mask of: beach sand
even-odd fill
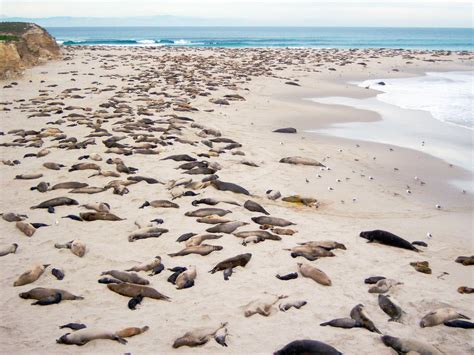
[[[113,180],[127,180],[123,172],[119,178],[98,176],[89,178],[95,170],[67,171],[81,156],[97,152],[104,160],[97,162],[104,170],[116,170],[105,162],[109,158],[121,158],[127,166],[138,168],[137,174],[165,182],[187,177],[199,182],[205,175],[186,175],[175,168],[182,163],[160,159],[175,154],[209,153],[209,148],[199,141],[216,138],[186,123],[175,123],[180,129],[168,133],[198,143],[194,145],[177,143],[157,147],[158,155],[122,155],[107,153],[101,136],[84,149],[59,149],[49,136],[40,148],[24,146],[0,146],[2,160],[21,160],[21,164],[13,166],[1,165],[1,211],[28,214],[28,221],[47,223],[29,239],[11,223],[0,220],[0,246],[19,243],[18,252],[0,258],[2,272],[1,353],[124,353],[141,354],[164,353],[271,353],[296,339],[315,339],[331,345],[345,354],[395,354],[380,341],[380,335],[363,328],[345,329],[319,326],[323,322],[348,316],[354,305],[363,304],[372,320],[383,334],[417,339],[435,346],[447,354],[471,354],[474,347],[471,331],[443,326],[421,328],[418,323],[425,314],[442,307],[451,307],[468,316],[474,317],[472,295],[457,293],[458,286],[474,286],[471,268],[454,262],[459,255],[473,255],[473,198],[448,182],[452,180],[471,181],[471,173],[419,151],[369,142],[362,142],[305,132],[338,122],[375,121],[382,119],[375,113],[342,106],[317,104],[303,99],[326,96],[373,97],[378,92],[349,85],[347,81],[419,75],[427,71],[471,70],[472,54],[365,50],[199,49],[128,47],[63,47],[66,59],[30,69],[10,88],[1,89],[2,110],[0,143],[10,143],[21,137],[6,133],[14,129],[35,130],[54,127],[82,142],[99,125],[113,135],[128,137],[118,143],[135,145],[131,133],[149,133],[158,138],[163,132],[124,126],[127,120],[165,120],[154,127],[168,128],[169,113],[187,117],[242,144],[243,157],[227,151],[206,161],[220,163],[219,179],[245,187],[252,197],[209,188],[194,190],[199,196],[184,196],[174,200],[180,209],[139,208],[145,200],[172,199],[166,185],[141,183],[128,186],[129,193],[121,196],[109,190],[96,194],[72,194],[68,190],[30,191],[39,182],[79,181],[101,187]],[[209,226],[183,214],[196,209],[190,202],[208,197],[244,203],[248,198],[261,204],[271,215],[293,221],[296,234],[245,246],[233,234],[204,242],[224,248],[205,256],[195,254],[172,258],[167,255],[185,247],[175,239],[186,232],[203,233]],[[194,265],[198,269],[194,287],[182,290],[166,281],[171,271],[150,277],[140,272],[154,288],[171,298],[171,302],[146,298],[135,312],[127,309],[128,298],[112,292],[97,281],[102,271],[126,269],[159,255],[167,268]],[[127,346],[108,340],[95,340],[81,347],[56,344],[55,340],[68,331],[57,327],[70,322],[80,322],[92,329],[115,331],[131,326],[150,326],[150,331],[129,339]],[[122,221],[80,222],[60,217],[86,211],[80,206],[59,206],[54,214],[29,207],[60,195],[76,199],[81,204],[105,201]],[[390,322],[377,303],[377,295],[369,293],[364,279],[378,274],[404,283],[389,291],[405,312],[401,322]],[[212,339],[200,348],[171,348],[175,339],[199,327],[214,327],[228,321],[228,347],[222,347]],[[306,307],[245,318],[243,306],[269,293],[307,301]],[[334,250],[335,256],[307,262],[303,257],[292,258],[286,249],[311,240],[332,240],[345,244],[346,250]],[[361,230],[385,229],[410,241],[425,241],[429,246],[420,253],[373,243],[358,237]],[[57,287],[81,296],[85,299],[41,307],[17,296],[35,287]],[[297,262],[309,263],[326,272],[333,284],[326,287],[300,275],[296,280],[280,281],[274,275],[297,272]],[[161,217],[168,232],[160,237],[128,242],[128,235],[137,229],[135,222],[145,223]],[[220,273],[208,273],[216,263],[241,253],[253,253],[246,268],[238,267],[227,282]],[[279,190],[283,197],[297,194],[318,199],[319,209],[266,199],[266,190]],[[220,203],[216,207],[232,211],[226,218],[251,223],[236,231],[259,229],[250,217],[260,216],[239,206]],[[35,264],[52,264],[39,279],[30,285],[12,287],[18,276]],[[86,256],[79,258],[66,249],[54,249],[54,243],[64,243],[78,238],[87,244]],[[46,106],[40,98],[63,102],[63,112],[44,117],[28,117]],[[331,169],[282,163],[278,160],[292,155],[316,159]],[[230,101],[230,105],[217,105],[208,101],[231,93],[243,96],[246,101]],[[409,263],[428,260],[433,274],[418,273]],[[174,110],[182,98],[198,111],[182,112]],[[38,180],[15,180],[16,174],[43,173]],[[41,165],[49,161],[66,165],[59,171],[48,170]],[[67,276],[60,281],[51,276],[51,267],[61,268]],[[296,127],[298,134],[272,133],[281,127]],[[22,157],[45,148],[52,152],[44,157]],[[84,115],[76,126],[70,126],[70,112]],[[117,107],[100,107],[115,96]],[[120,115],[110,116],[119,105],[124,105]],[[244,159],[256,163],[258,167],[241,164]],[[65,117],[63,124],[45,124]],[[152,115],[139,115],[141,106]],[[104,122],[93,127],[99,117]],[[284,84],[297,81],[300,86]]]

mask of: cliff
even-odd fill
[[[43,63],[48,60],[53,59],[57,59],[61,57],[60,49],[53,37],[44,29],[37,25],[32,23],[12,22],[2,22],[0,25],[0,79],[7,79],[18,75],[22,73],[24,69]]]

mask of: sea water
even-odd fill
[[[117,45],[178,46],[211,47],[295,47],[318,48],[386,48],[463,50],[474,51],[474,29],[470,28],[349,28],[327,27],[47,27],[48,31],[54,36],[59,43],[66,45]]]

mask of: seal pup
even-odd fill
[[[185,267],[181,267],[177,266],[179,267],[169,268],[168,270],[173,272],[173,274],[168,277],[167,281],[175,285],[176,284],[176,280],[180,274],[186,271],[188,269]]]
[[[376,332],[380,334],[382,333],[376,328],[374,324],[369,318],[365,312],[364,306],[362,304],[358,304],[352,309],[350,313],[350,317],[363,327],[367,329],[372,332]]]
[[[176,253],[171,253],[167,255],[171,257],[181,256],[185,256],[191,254],[196,254],[200,255],[205,256],[215,251],[223,250],[223,246],[218,246],[203,244],[200,245],[187,247],[183,249]]]
[[[284,227],[292,225],[297,225],[294,223],[289,221],[282,218],[273,217],[265,216],[261,216],[259,217],[254,217],[250,218],[256,223],[262,225],[270,225],[280,227]]]
[[[140,294],[135,297],[132,298],[128,303],[128,308],[131,310],[135,310],[138,305],[141,304],[142,300],[143,300],[143,296]]]
[[[444,325],[446,326],[458,328],[469,329],[473,329],[474,327],[474,323],[469,321],[461,320],[455,319],[457,320],[451,320],[443,322]]]
[[[419,252],[419,250],[409,242],[402,238],[396,235],[386,231],[380,230],[374,230],[372,231],[364,231],[360,233],[360,237],[368,240],[368,243],[376,242],[382,244],[395,247],[414,251]]]
[[[269,213],[259,204],[253,201],[249,200],[247,200],[244,204],[244,208],[252,212],[256,212],[266,214],[264,215],[269,215]]]
[[[51,187],[51,190],[64,189],[73,189],[86,187],[89,185],[86,183],[77,182],[71,181],[73,182],[65,182],[56,184]]]
[[[204,208],[193,211],[189,211],[185,213],[185,216],[192,217],[204,217],[212,215],[216,215],[221,217],[226,215],[227,214],[232,212],[230,211],[217,208]]]
[[[299,309],[307,304],[307,301],[301,300],[297,300],[299,301],[294,301],[280,304],[279,307],[280,311],[286,312],[288,310],[292,308],[294,308]]]
[[[240,254],[236,256],[226,259],[216,264],[213,269],[209,271],[212,275],[213,274],[218,271],[225,270],[230,268],[234,268],[238,266],[240,266],[245,267],[250,260],[253,254],[249,253],[244,253],[246,254]]]
[[[281,236],[275,235],[267,231],[261,230],[256,230],[254,231],[249,231],[239,232],[233,233],[233,235],[239,238],[258,237],[262,238],[265,240],[273,240],[277,241],[281,240]]]
[[[197,275],[196,268],[195,266],[190,266],[187,270],[179,274],[177,278],[175,283],[177,287],[177,289],[182,289],[189,288],[193,286],[194,286],[194,281]]]
[[[216,335],[218,331],[227,326],[227,322],[221,324],[216,328],[203,328],[192,330],[194,331],[187,332],[181,337],[177,338],[174,342],[172,346],[174,348],[178,348],[182,346],[187,346],[191,347],[200,346],[205,344],[212,338]]]
[[[74,330],[78,330],[86,328],[86,325],[79,323],[67,323],[67,324],[59,326],[59,329],[70,328],[68,329]]]
[[[73,345],[77,345],[81,346],[93,340],[101,339],[105,339],[117,341],[122,344],[127,344],[127,341],[123,338],[119,336],[114,332],[102,330],[93,330],[87,328],[81,329],[72,333],[67,333],[62,336],[55,341],[59,344]]]
[[[234,221],[223,217],[220,217],[216,215],[209,215],[209,216],[198,218],[197,218],[196,222],[200,223],[211,224],[218,224],[232,222]]]
[[[123,296],[130,297],[135,297],[139,295],[150,298],[159,300],[170,301],[169,297],[162,294],[153,288],[141,285],[126,283],[128,282],[124,282],[119,284],[107,284],[107,288],[112,291],[117,293]]]
[[[41,265],[36,265],[29,270],[26,271],[18,277],[18,278],[13,284],[13,286],[21,286],[32,283],[37,280],[43,274],[45,270],[50,264],[45,264]]]
[[[15,254],[17,249],[18,249],[18,244],[16,243],[14,243],[8,246],[2,247],[0,249],[0,257],[5,256],[11,253]]]
[[[324,286],[330,286],[333,284],[332,283],[329,277],[321,270],[309,264],[305,263],[297,263],[298,269],[302,276],[309,278],[320,284]]]
[[[436,348],[429,344],[423,343],[417,340],[411,339],[393,337],[388,335],[385,335],[381,337],[382,342],[388,347],[392,348],[398,353],[404,354],[405,353],[418,353],[421,355],[441,355],[442,353]]]
[[[63,271],[59,269],[55,268],[54,267],[51,271],[51,274],[58,280],[63,280],[65,276]]]
[[[259,314],[266,317],[275,312],[275,308],[273,306],[280,300],[289,297],[285,295],[274,296],[276,295],[268,295],[264,298],[262,298],[252,301],[243,307],[244,309],[244,316],[249,317],[255,314]]]
[[[61,293],[57,292],[54,296],[49,296],[32,303],[31,305],[37,305],[44,306],[53,304],[57,304],[61,302],[62,298]]]
[[[420,322],[420,327],[422,328],[435,326],[443,323],[446,321],[452,320],[460,318],[462,319],[466,319],[470,320],[470,318],[462,314],[451,308],[441,308],[434,311],[430,312],[424,316]]]
[[[389,295],[385,295],[379,294],[378,299],[378,303],[381,309],[390,317],[389,321],[395,321],[399,322],[401,317],[402,317],[403,312],[401,308],[397,304],[393,302]]]
[[[458,294],[459,293],[464,294],[470,294],[474,293],[474,288],[466,287],[467,286],[462,286],[457,289]]]
[[[379,281],[387,278],[383,276],[372,276],[370,277],[365,279],[364,282],[366,284],[375,284]]]
[[[211,182],[211,186],[212,186],[218,190],[223,191],[230,191],[239,194],[250,195],[250,192],[244,188],[236,184],[228,182],[226,182],[218,180],[214,180],[212,181]]]
[[[83,257],[85,255],[86,249],[86,245],[80,240],[77,239],[64,244],[56,243],[54,244],[55,248],[61,249],[63,248],[70,249],[73,254],[79,257]]]
[[[330,321],[321,323],[320,326],[330,326],[334,327],[347,329],[351,329],[355,327],[361,327],[362,325],[360,324],[355,320],[351,318],[337,318]]]
[[[283,355],[306,354],[313,354],[336,355],[341,355],[343,354],[333,347],[325,343],[319,341],[313,340],[295,340],[274,353],[273,355]]]
[[[283,281],[290,280],[298,278],[298,274],[296,272],[292,272],[294,273],[291,273],[284,275],[277,274],[276,277],[277,278],[280,280],[285,280]]]
[[[140,277],[138,274],[131,272],[127,272],[116,270],[110,270],[101,273],[101,276],[105,275],[109,275],[123,282],[125,282],[133,284],[144,285],[148,285],[149,281]]]
[[[59,289],[51,288],[36,287],[26,292],[20,293],[19,296],[24,299],[34,299],[39,300],[43,299],[47,297],[53,296],[57,293],[61,293],[62,300],[80,300],[85,299],[81,296],[77,296],[67,291]]]
[[[125,220],[109,212],[81,212],[79,215],[82,220],[85,221],[95,221],[99,220],[108,221],[120,221]]]

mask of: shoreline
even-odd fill
[[[468,354],[473,345],[469,332],[443,326],[419,328],[419,321],[427,312],[448,305],[472,317],[471,296],[457,293],[458,286],[472,286],[466,267],[453,261],[460,255],[472,255],[472,194],[464,195],[446,182],[466,173],[428,154],[388,145],[306,133],[306,127],[324,127],[335,122],[379,122],[378,113],[332,105],[327,107],[302,100],[320,94],[367,98],[377,93],[345,83],[353,77],[375,78],[381,74],[404,76],[405,60],[397,51],[386,51],[238,50],[170,49],[150,50],[139,47],[122,49],[100,48],[65,48],[67,60],[52,62],[30,69],[4,95],[1,144],[24,138],[8,133],[15,129],[57,128],[81,142],[104,129],[111,135],[125,138],[119,142],[133,148],[145,143],[134,140],[147,134],[160,143],[153,149],[159,154],[112,154],[102,142],[110,136],[99,137],[84,149],[63,149],[46,136],[41,147],[31,146],[32,138],[18,147],[1,145],[2,160],[21,160],[19,166],[0,165],[1,212],[28,213],[29,221],[49,224],[27,239],[13,224],[0,220],[0,245],[19,243],[18,253],[2,257],[4,311],[2,315],[2,351],[12,353],[35,353],[39,349],[52,354],[71,350],[76,353],[271,353],[293,340],[306,338],[323,341],[348,354],[368,352],[389,355],[393,352],[380,341],[380,336],[363,329],[341,329],[318,326],[322,322],[347,315],[355,304],[364,303],[373,322],[386,334],[399,337],[415,337],[448,353]],[[128,185],[129,193],[120,196],[109,190],[93,194],[73,194],[67,190],[33,191],[29,188],[44,180],[52,184],[65,181],[81,181],[100,188],[113,180],[128,180],[124,172],[118,177],[91,176],[93,171],[67,171],[81,157],[95,152],[104,158],[96,163],[104,170],[116,170],[105,162],[110,158],[121,158],[125,165],[139,169],[136,175],[154,178],[165,183],[185,177],[201,182],[203,175],[185,175],[177,168],[182,162],[161,159],[173,154],[185,154],[219,165],[218,179],[245,187],[251,197],[211,188],[191,189],[198,196],[183,196],[173,200],[180,208],[138,208],[146,201],[173,198],[166,185],[141,183]],[[296,234],[245,246],[231,233],[209,243],[224,249],[207,255],[168,256],[185,247],[175,240],[184,233],[203,233],[208,226],[182,215],[197,208],[190,202],[207,197],[235,201],[242,205],[249,198],[263,206],[273,216],[289,219]],[[128,298],[115,294],[96,281],[103,270],[124,270],[160,254],[166,268],[193,265],[198,269],[195,286],[181,291],[167,281],[169,270],[154,276],[139,272],[151,286],[171,298],[171,303],[146,298],[136,312],[127,309]],[[54,343],[65,332],[57,327],[68,322],[81,322],[92,328],[116,330],[131,326],[150,326],[150,331],[130,339],[126,346],[103,339],[72,348]],[[30,207],[44,200],[65,195],[84,203],[109,202],[112,212],[124,220],[80,222],[60,217],[86,211],[78,206],[59,206],[55,214]],[[363,279],[378,274],[404,283],[390,291],[406,312],[403,323],[388,322],[373,294],[368,293]],[[229,321],[228,347],[224,348],[212,340],[199,348],[172,349],[173,340],[191,330]],[[306,300],[306,307],[264,316],[244,317],[243,306],[267,294],[288,295],[290,300]],[[46,307],[32,306],[17,295],[35,287],[57,287],[84,296],[83,301],[66,301]],[[292,258],[287,250],[302,242],[331,239],[344,244],[348,249],[335,251],[336,257],[308,261],[301,257]],[[429,246],[419,253],[367,242],[358,236],[362,230],[385,229],[412,241],[425,241]],[[67,276],[59,282],[48,271],[32,284],[12,288],[15,279],[33,263],[46,263],[62,268]],[[296,272],[296,262],[306,262],[324,271],[334,283],[326,288],[300,275],[297,280],[279,281],[274,275]],[[248,266],[236,268],[229,281],[208,272],[216,263],[244,252],[253,254]],[[474,58],[464,59],[453,53],[449,57],[454,63],[426,62],[433,54],[418,54],[406,71],[472,65]],[[129,243],[128,237],[139,225],[161,217],[169,232],[159,237]],[[198,155],[211,153],[202,141],[216,138],[196,127],[203,125],[242,145],[233,149],[219,149],[224,145],[214,144],[217,152],[208,158]],[[236,205],[221,204],[214,206],[232,211],[225,218],[250,223],[237,231],[259,229],[251,218],[258,215]],[[283,196],[299,195],[318,199],[318,209],[265,198],[268,189],[280,191]],[[53,245],[73,239],[82,239],[87,245],[86,256],[79,258],[66,249],[55,249]],[[281,157],[300,156],[316,159],[331,169],[281,163]],[[429,260],[433,275],[417,273],[409,262]],[[48,116],[28,116],[43,112],[47,103],[59,101],[65,105]],[[220,106],[209,101],[229,95],[240,95],[245,99]],[[17,180],[15,175],[41,171],[42,180]],[[67,166],[57,171],[45,169],[43,162],[57,162]],[[273,130],[290,126],[297,129],[297,134],[277,134]],[[23,157],[45,148],[51,151],[46,157]],[[177,116],[191,118],[194,122],[175,120]]]

